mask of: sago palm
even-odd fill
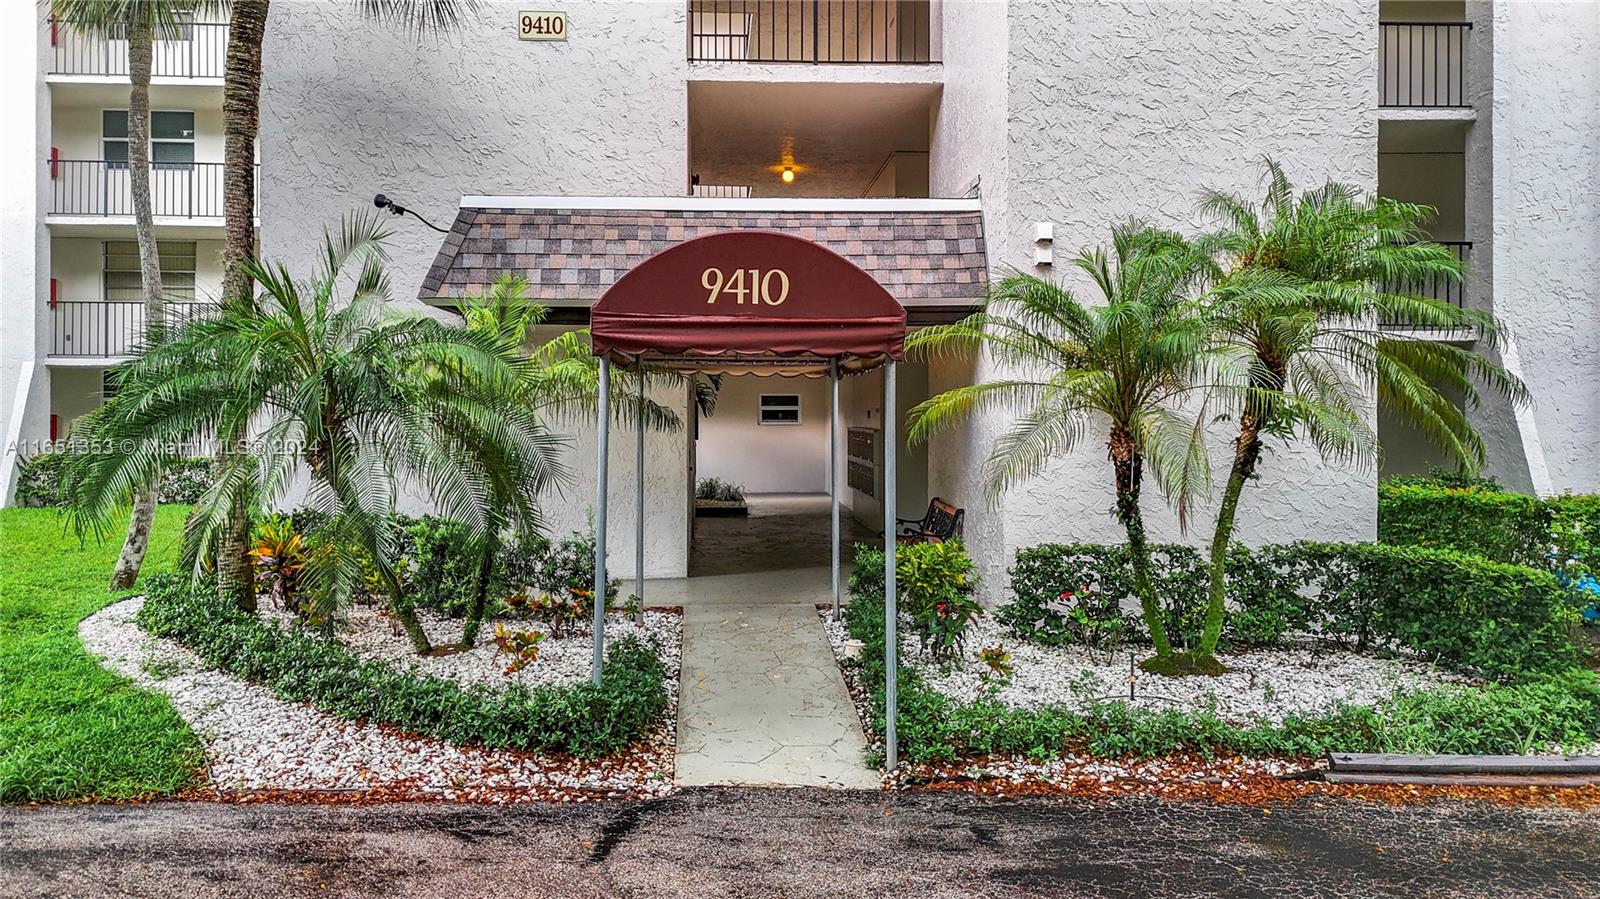
[[[461,309],[468,329],[493,341],[507,355],[526,354],[528,362],[520,368],[515,396],[542,420],[587,416],[597,404],[599,393],[598,363],[590,348],[588,329],[569,330],[542,344],[529,347],[535,328],[544,321],[547,308],[526,298],[527,279],[506,274],[496,279],[487,290],[467,298]],[[681,426],[681,418],[672,410],[655,402],[639,389],[658,380],[681,381],[674,373],[630,370],[618,373],[613,409],[618,424],[635,425],[642,422],[647,430],[672,431]],[[505,522],[492,518],[479,546],[480,564],[474,597],[468,612],[463,641],[471,646],[482,621],[495,557],[501,545]]]
[[[150,473],[164,444],[217,434],[248,434],[243,451],[226,454],[215,482],[196,505],[185,528],[185,558],[197,574],[240,501],[268,504],[281,500],[296,476],[310,484],[305,502],[328,520],[307,537],[319,551],[304,575],[324,622],[351,596],[363,559],[373,563],[417,651],[431,648],[395,571],[390,516],[403,484],[420,489],[441,513],[463,521],[474,539],[501,525],[541,530],[539,494],[567,477],[558,457],[564,441],[551,434],[517,393],[528,361],[488,335],[422,317],[390,314],[381,232],[374,218],[353,218],[324,241],[322,265],[311,279],[296,282],[282,266],[246,265],[258,293],[253,301],[227,301],[217,319],[193,323],[167,344],[152,348],[126,368],[118,395],[91,416],[95,437],[134,445],[130,454],[85,456],[66,473],[66,493],[79,531],[96,526],[117,497]],[[339,297],[339,285],[352,284],[349,298]]]
[[[1156,654],[1152,669],[1171,670],[1174,655],[1151,579],[1148,547],[1140,503],[1143,471],[1148,463],[1163,493],[1186,515],[1191,500],[1207,488],[1209,480],[1202,426],[1172,408],[1191,399],[1206,368],[1207,324],[1190,298],[1213,273],[1207,254],[1175,234],[1129,222],[1113,229],[1112,248],[1082,252],[1073,262],[1097,287],[1100,304],[1085,303],[1065,286],[1026,274],[1013,274],[995,284],[986,309],[952,325],[925,328],[908,337],[907,350],[921,356],[986,348],[1007,370],[1003,379],[953,389],[924,401],[911,411],[911,440],[917,441],[981,408],[991,405],[1019,414],[1013,426],[996,441],[984,468],[991,498],[1041,471],[1050,460],[1075,450],[1092,424],[1107,424],[1107,450],[1114,474],[1117,518],[1126,530],[1136,590]]]
[[[249,280],[244,266],[255,257],[255,148],[259,130],[263,45],[270,14],[270,0],[231,0],[217,5],[227,6],[229,27],[224,69],[223,112],[224,147],[223,201],[225,236],[223,250],[223,297],[248,295]],[[421,34],[438,34],[458,26],[464,13],[478,11],[482,0],[355,0],[356,9],[369,18]],[[248,509],[234,509],[231,524],[219,541],[217,575],[219,592],[244,606],[253,605],[250,577],[250,559],[246,550],[249,526]],[[220,443],[231,443],[238,435],[218,435]],[[86,4],[96,0],[77,0]]]
[[[1473,350],[1405,332],[1381,331],[1381,322],[1403,321],[1422,329],[1444,329],[1473,335],[1477,347],[1494,347],[1505,331],[1491,315],[1418,294],[1412,285],[1459,282],[1463,265],[1452,251],[1428,241],[1421,227],[1434,213],[1426,206],[1373,197],[1337,182],[1298,195],[1279,164],[1264,162],[1265,195],[1256,203],[1214,190],[1203,193],[1202,210],[1220,221],[1221,229],[1199,242],[1221,252],[1230,270],[1207,299],[1219,343],[1232,349],[1237,366],[1238,432],[1212,541],[1207,618],[1196,656],[1212,659],[1225,619],[1226,563],[1242,489],[1258,470],[1264,438],[1308,439],[1328,461],[1368,463],[1376,455],[1376,439],[1363,414],[1364,399],[1375,394],[1379,405],[1418,427],[1428,439],[1472,471],[1483,461],[1483,445],[1452,393],[1474,406],[1483,386],[1522,404],[1528,397],[1522,382]]]

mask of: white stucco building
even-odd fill
[[[1459,248],[1472,274],[1443,296],[1500,314],[1517,334],[1513,364],[1536,396],[1533,410],[1482,409],[1492,473],[1516,489],[1600,491],[1600,219],[1600,4],[1577,2],[1058,2],[714,0],[564,3],[563,41],[519,41],[519,5],[494,2],[443,39],[416,38],[361,19],[352,3],[276,0],[268,23],[259,153],[261,252],[300,271],[309,266],[318,229],[384,193],[445,228],[480,209],[509,209],[547,229],[533,244],[474,246],[444,259],[440,235],[408,218],[395,220],[393,277],[399,304],[448,304],[451,286],[519,264],[572,327],[627,260],[651,249],[651,232],[591,214],[793,222],[803,212],[818,239],[850,257],[878,259],[892,293],[900,269],[934,272],[901,292],[914,325],[950,319],[976,304],[983,284],[959,280],[971,262],[925,262],[978,252],[984,271],[1012,267],[1077,281],[1064,262],[1128,214],[1191,230],[1200,186],[1255,193],[1260,157],[1279,159],[1302,187],[1332,178],[1439,208],[1432,236]],[[0,428],[9,443],[1,472],[9,496],[18,446],[69,433],[74,419],[100,400],[102,371],[117,361],[137,323],[123,263],[133,234],[117,143],[117,111],[126,106],[125,50],[45,22],[30,2],[6,5],[1,62],[7,120],[0,216]],[[691,553],[690,496],[696,475],[737,480],[753,491],[826,491],[826,389],[740,377],[724,384],[717,414],[680,435],[650,437],[648,574],[683,576]],[[219,283],[222,26],[199,23],[158,47],[154,110],[158,238],[176,297],[204,304]],[[993,416],[901,456],[900,514],[912,517],[936,494],[967,508],[969,542],[988,571],[1000,570],[1017,547],[1050,540],[1116,539],[1109,468],[1097,440],[991,507],[976,475],[1002,420]],[[1373,537],[1378,472],[1325,466],[1307,445],[1275,448],[1239,516],[1246,540]],[[987,373],[970,362],[904,366],[898,408]],[[1404,427],[1378,415],[1384,473],[1423,469],[1431,456]],[[847,425],[882,429],[875,374],[845,384]],[[613,496],[632,507],[632,439],[614,439]],[[593,490],[584,482],[550,503],[560,524],[581,525]],[[612,514],[615,572],[633,569],[629,514]],[[919,246],[873,246],[858,230],[867,214],[888,216],[888,237]],[[1157,539],[1178,538],[1176,520],[1153,494],[1146,501]],[[573,468],[588,475],[594,434],[574,425]],[[860,519],[877,514],[871,494],[840,487]],[[870,483],[879,460],[867,458],[856,484]],[[687,394],[662,398],[691,414]]]

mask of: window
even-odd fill
[[[103,246],[103,298],[107,301],[143,301],[143,294],[138,247],[136,241],[106,241]],[[197,246],[195,242],[169,241],[157,241],[164,298],[171,301],[186,302],[195,300]]]
[[[800,396],[793,394],[764,394],[759,396],[758,425],[800,425]]]
[[[194,113],[190,111],[152,111],[151,116],[151,159],[154,169],[190,170],[194,161]],[[128,115],[126,110],[103,110],[103,156],[109,168],[126,168],[128,161]]]

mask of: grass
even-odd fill
[[[202,744],[161,694],[143,690],[101,667],[83,648],[76,633],[78,621],[116,599],[105,588],[120,548],[120,534],[83,544],[63,531],[63,519],[53,509],[0,509],[0,800],[9,803],[83,798],[128,799],[169,795],[201,782]],[[144,572],[168,569],[175,562],[186,507],[168,505],[159,509]]]

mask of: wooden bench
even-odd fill
[[[897,543],[909,544],[929,542],[935,543],[963,536],[964,509],[958,508],[936,496],[930,502],[927,510],[921,519],[897,519]]]

